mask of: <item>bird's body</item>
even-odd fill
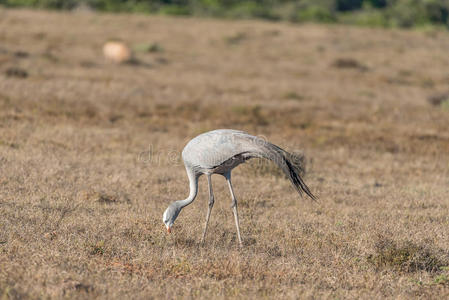
[[[231,170],[239,164],[243,162],[243,157],[249,150],[251,142],[254,137],[241,131],[225,129],[221,129],[204,133],[192,139],[185,147],[182,153],[182,157],[185,164],[198,172],[205,174],[214,173],[222,174]]]
[[[214,198],[212,190],[211,177],[212,174],[221,174],[227,179],[232,198],[232,202],[239,241],[241,243],[238,220],[237,207],[237,202],[232,188],[231,179],[231,170],[248,159],[256,157],[269,159],[278,165],[290,179],[299,194],[305,193],[313,199],[315,198],[303,181],[300,175],[303,171],[292,161],[292,157],[289,153],[259,137],[253,136],[241,131],[226,129],[220,129],[204,133],[192,139],[185,147],[182,153],[182,156],[190,182],[190,193],[188,199],[173,202],[164,213],[163,220],[169,232],[172,225],[182,208],[193,202],[196,196],[198,188],[198,178],[203,174],[207,175],[209,187],[209,207],[206,219],[206,223],[203,235],[203,242],[205,237],[208,222],[214,202]]]

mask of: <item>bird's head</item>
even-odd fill
[[[168,234],[169,233],[171,232],[171,228],[178,215],[181,210],[181,208],[173,204],[170,204],[163,214],[163,221],[167,229]]]

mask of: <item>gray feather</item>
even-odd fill
[[[277,166],[281,168],[286,175],[290,180],[299,194],[306,193],[311,199],[316,199],[302,179],[302,175],[304,172],[303,164],[299,163],[292,154],[275,145],[270,143],[259,137],[253,136],[241,131],[225,129],[221,129],[208,132],[200,135],[190,141],[184,149],[182,155],[185,163],[196,169],[200,169],[204,171],[210,170],[214,173],[226,171],[235,167],[246,160],[255,157],[268,159],[274,162]]]

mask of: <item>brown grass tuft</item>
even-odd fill
[[[333,66],[336,68],[345,69],[356,69],[362,71],[367,71],[368,69],[368,67],[367,67],[358,61],[354,59],[350,58],[339,58],[335,60],[332,65]]]
[[[384,238],[380,238],[376,244],[376,253],[368,257],[368,261],[373,264],[378,268],[391,267],[397,270],[405,272],[415,272],[419,271],[436,272],[440,272],[442,268],[449,264],[447,253],[445,256],[443,249],[433,249],[429,247],[432,245],[418,245],[410,241],[403,241],[399,242]]]

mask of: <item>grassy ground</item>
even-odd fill
[[[441,298],[449,295],[449,103],[445,94],[432,104],[427,99],[449,91],[449,34],[445,32],[422,33],[308,25],[299,26],[251,21],[236,22],[139,16],[56,13],[0,9],[0,296],[7,298],[178,298],[273,298]],[[205,246],[199,244],[208,201],[206,179],[201,177],[198,199],[181,213],[170,236],[165,233],[161,213],[171,201],[186,198],[189,186],[179,155],[185,143],[199,133],[216,128],[236,128],[261,136],[291,151],[302,151],[307,157],[306,183],[319,198],[318,203],[299,198],[289,183],[273,166],[254,161],[237,168],[232,175],[238,199],[244,248],[238,250],[228,191],[223,178],[213,176],[216,201]],[[102,58],[102,43],[116,37],[141,50],[152,44],[152,52],[137,52],[134,64],[112,65]]]

